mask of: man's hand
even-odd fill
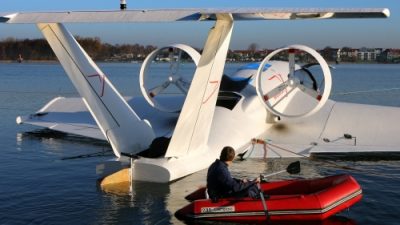
[[[260,177],[255,178],[257,179],[252,180],[252,182],[256,183],[260,183]],[[248,178],[244,178],[240,181],[243,183],[247,183],[250,181],[246,179]]]

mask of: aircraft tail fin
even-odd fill
[[[233,27],[233,17],[229,14],[220,14],[218,19],[215,25],[210,32],[190,87],[171,140],[165,156],[168,157],[177,157],[185,155],[192,151],[195,151],[207,145],[215,109],[222,76]]]
[[[140,119],[115,88],[105,75],[81,47],[75,39],[65,28],[62,24],[52,23],[43,23],[37,25],[45,37],[58,58],[64,69],[81,96],[85,104],[91,113],[102,132],[110,143],[116,156],[120,157],[120,152],[137,153],[147,148],[155,137],[154,131],[148,122]]]

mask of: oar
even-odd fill
[[[329,160],[325,160],[316,158],[315,159],[311,159],[311,160],[319,162],[333,166],[333,167],[345,170],[358,171],[356,172],[366,173],[364,170],[341,165],[336,163]],[[268,145],[277,148],[286,152],[288,152],[301,157],[309,159],[309,156],[304,155],[279,146],[269,143],[266,144]],[[373,175],[382,177],[383,176],[387,177],[391,178],[390,177],[384,174],[372,172],[373,171],[368,171],[368,175]],[[330,142],[330,140],[325,138],[324,142]],[[352,135],[346,134],[344,136],[350,137]]]
[[[265,215],[266,217],[267,222],[269,219],[268,209],[266,204],[264,194],[261,188],[260,182],[259,184],[258,182],[257,186],[259,190],[259,192],[261,199]],[[260,175],[260,180],[262,179],[262,175]]]
[[[285,172],[287,172],[290,174],[298,174],[300,171],[300,161],[296,161],[291,163],[290,163],[286,169],[287,170],[283,170],[273,173],[263,176],[264,175],[260,174],[260,182],[263,178],[268,177]],[[264,211],[266,218],[267,222],[269,219],[268,209],[267,207],[263,191],[262,191],[260,183],[258,183],[257,186],[259,190],[262,203]]]
[[[300,168],[300,161],[297,161],[290,163],[286,169],[284,170],[279,171],[266,175],[261,175],[263,178],[268,177],[270,177],[281,173],[288,172],[290,174],[297,174],[299,173],[301,169]]]

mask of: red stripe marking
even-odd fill
[[[98,77],[102,87],[101,88],[100,87],[101,91],[100,97],[103,97],[104,96],[105,82],[105,76],[103,75],[98,74],[94,74],[92,75],[87,76],[90,77]]]
[[[217,81],[209,81],[209,84],[213,84],[215,85],[213,90],[211,94],[206,98],[207,99],[203,101],[202,104],[208,103],[207,102],[216,91],[218,88],[219,80],[215,80]]]
[[[278,74],[274,75],[267,79],[269,80],[278,79],[280,82],[284,83],[284,81],[281,74]],[[286,92],[287,94],[287,90],[286,88],[284,89],[280,92],[274,96],[273,95],[274,99],[276,99],[282,94],[284,93],[282,92]],[[269,96],[267,100],[265,100],[266,102],[269,98]]]

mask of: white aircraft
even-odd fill
[[[329,99],[332,81],[329,66],[315,50],[303,45],[293,45],[274,51],[255,67],[253,63],[228,76],[223,75],[226,58],[235,20],[277,20],[367,18],[385,18],[389,16],[389,9],[289,9],[281,10],[257,8],[253,9],[188,9],[52,12],[0,14],[0,22],[13,24],[18,23],[32,23],[36,24],[52,48],[81,97],[77,98],[55,98],[33,115],[17,117],[17,124],[26,123],[65,132],[108,141],[118,159],[113,162],[106,162],[97,168],[103,175],[115,172],[115,167],[120,167],[130,161],[131,179],[155,182],[169,182],[206,168],[218,157],[222,147],[229,145],[246,157],[295,157],[326,153],[356,153],[399,152],[400,139],[395,137],[400,131],[400,127],[393,123],[400,117],[400,108],[336,102]],[[201,55],[188,45],[176,44],[157,49],[147,57],[142,66],[140,76],[141,97],[122,97],[106,76],[78,43],[62,23],[142,22],[205,21],[216,21],[209,33]],[[170,56],[165,59],[171,63],[169,74],[165,74],[165,81],[158,85],[148,83],[153,61],[166,54]],[[191,57],[196,66],[192,81],[180,74],[180,65],[184,52]],[[303,65],[296,61],[298,52],[310,54],[322,69],[323,76],[318,78],[311,68],[313,64]],[[180,95],[161,95],[170,85],[183,93]],[[252,142],[264,144],[252,151],[246,151]],[[282,59],[287,54],[287,61]]]

